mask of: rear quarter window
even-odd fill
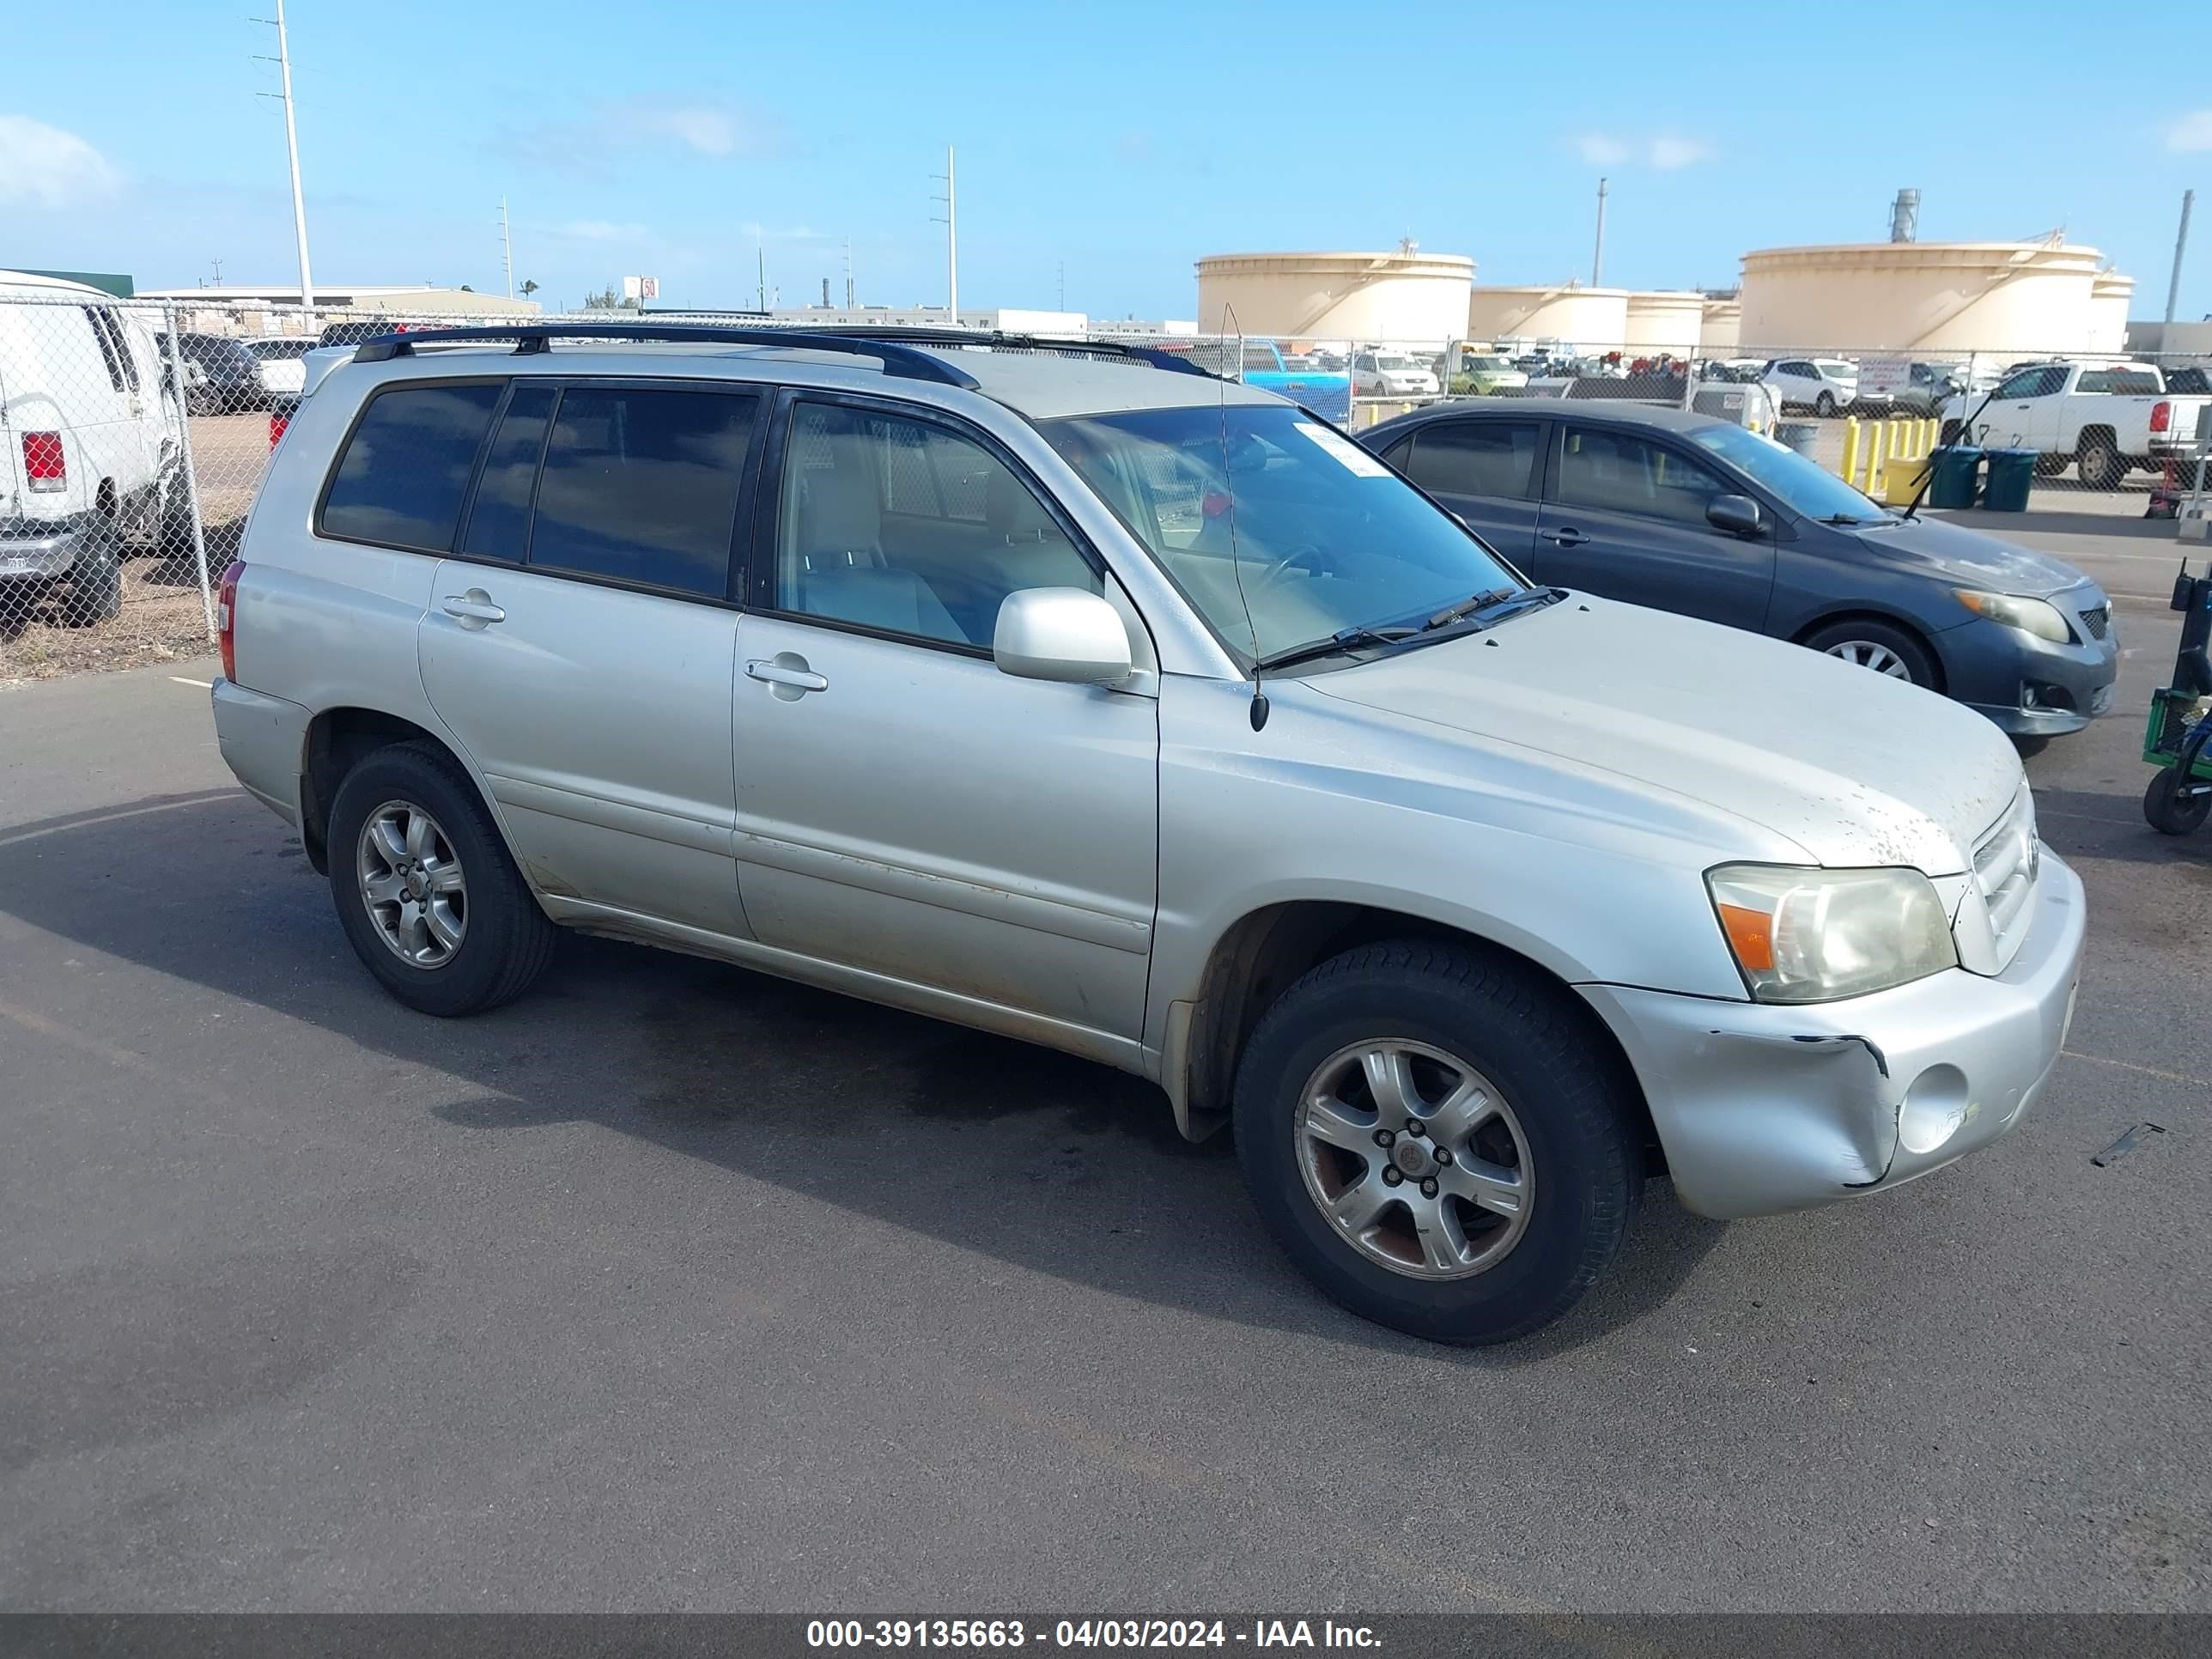
[[[316,526],[319,535],[441,555],[450,550],[471,472],[504,386],[496,381],[427,383],[390,386],[373,397],[349,434],[327,485]]]

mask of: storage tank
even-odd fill
[[[1752,353],[1829,349],[1883,349],[1917,352],[1985,351],[2021,356],[2087,351],[2093,330],[2092,290],[2103,260],[2095,248],[2051,240],[2029,243],[1882,243],[1786,247],[1753,251],[1742,256],[1741,342]]]
[[[1329,252],[1222,254],[1198,260],[1199,327],[1205,333],[1224,331],[1224,316],[1234,312],[1227,328],[1249,335],[1382,343],[1442,343],[1463,337],[1474,262],[1468,257],[1403,250],[1389,252]]]
[[[2100,353],[2119,353],[2127,349],[2128,315],[2135,284],[2133,278],[2110,269],[2098,274],[2091,285],[2089,338],[2087,350]]]
[[[1618,289],[1586,287],[1572,283],[1530,286],[1474,285],[1466,301],[1465,329],[1468,338],[1489,341],[1503,338],[1557,339],[1583,346],[1613,346],[1625,343],[1627,336],[1627,291]]]
[[[1683,356],[1695,355],[1701,338],[1705,299],[1698,291],[1630,291],[1626,299],[1623,344]]]
[[[1703,302],[1698,346],[1701,356],[1723,359],[1738,356],[1741,336],[1741,303],[1736,299],[1711,299]]]

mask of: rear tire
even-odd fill
[[[1831,393],[1824,391],[1817,395],[1813,406],[1815,414],[1822,419],[1832,418],[1837,411],[1837,401]]]
[[[1239,1063],[1233,1110],[1239,1158],[1255,1208],[1280,1247],[1322,1291],[1359,1316],[1417,1336],[1462,1346],[1506,1342],[1547,1326],[1571,1309],[1618,1256],[1640,1195],[1644,1171],[1632,1085],[1592,1041],[1586,1017],[1534,969],[1451,945],[1413,939],[1355,948],[1313,969],[1283,994],[1255,1028]],[[1423,1130],[1395,1129],[1390,1149],[1375,1143],[1378,1131],[1419,1119]],[[1381,1095],[1367,1085],[1370,1054],[1387,1083]]]
[[[120,614],[122,575],[119,544],[112,529],[94,531],[70,570],[68,588],[58,608],[62,622],[71,629],[92,628],[116,618]]]
[[[1802,641],[1808,647],[1931,690],[1938,685],[1935,660],[1923,641],[1899,626],[1878,621],[1846,619],[1815,631]]]
[[[398,1000],[422,1012],[449,1018],[483,1012],[518,997],[538,976],[550,956],[556,931],[526,885],[472,782],[455,761],[434,744],[417,741],[378,750],[356,765],[337,788],[326,832],[329,878],[342,927],[365,967]],[[415,814],[428,823],[420,848],[410,837],[389,858],[368,842],[372,821],[412,823]],[[440,884],[437,873],[450,871],[459,877],[451,887]],[[410,937],[422,944],[416,959],[404,953]],[[443,899],[443,926],[428,917]],[[407,886],[408,876],[422,877],[419,891]]]

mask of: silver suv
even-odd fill
[[[1894,1188],[1995,1139],[2043,1088],[2064,1036],[2083,940],[2082,887],[2040,844],[2018,758],[1988,721],[1930,693],[1762,637],[1528,582],[1389,466],[1297,406],[1149,352],[1034,343],[556,325],[369,341],[306,398],[275,458],[222,592],[223,673],[212,695],[222,751],[242,782],[301,833],[362,963],[401,1001],[432,1015],[475,1013],[522,993],[566,927],[673,947],[1055,1047],[1155,1080],[1189,1137],[1231,1121],[1254,1201],[1279,1242],[1324,1291],[1370,1319],[1449,1342],[1501,1341],[1557,1319],[1620,1252],[1649,1173],[1705,1216],[1750,1217]]]

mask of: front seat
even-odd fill
[[[924,581],[910,572],[887,567],[881,543],[882,512],[876,477],[860,431],[831,438],[831,466],[812,470],[803,483],[796,514],[797,571],[793,574],[799,611],[892,632],[958,643],[973,641]]]

